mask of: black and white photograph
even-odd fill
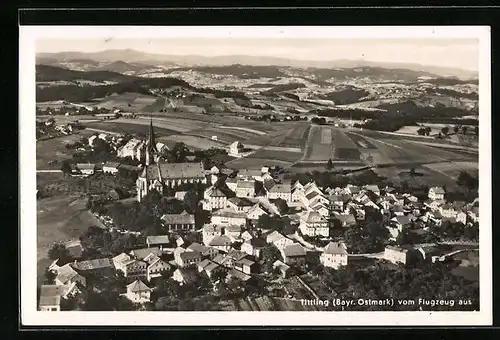
[[[319,324],[488,324],[491,320],[491,249],[490,56],[488,27],[142,27],[44,27],[21,27],[20,122],[22,205],[21,245],[23,315],[28,323],[55,324],[198,324]]]

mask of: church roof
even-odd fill
[[[203,166],[201,162],[199,163],[162,163],[150,165],[146,167],[142,175],[142,177],[146,176],[149,180],[158,179],[161,174],[161,179],[177,179],[200,178],[204,178],[205,174]]]

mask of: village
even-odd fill
[[[422,263],[429,265],[451,261],[468,262],[468,258],[460,260],[460,254],[478,248],[479,201],[450,200],[444,187],[430,187],[424,197],[392,187],[373,184],[322,187],[313,180],[305,183],[285,177],[278,166],[236,170],[226,168],[222,163],[207,168],[207,163],[194,161],[168,162],[163,155],[170,149],[165,144],[156,143],[152,120],[147,140],[134,137],[127,140],[96,133],[87,139],[90,147],[105,141],[120,159],[136,160],[136,165],[114,160],[100,163],[83,162],[72,165],[67,171],[71,176],[92,177],[99,171],[117,177],[121,168],[136,173],[134,203],[138,206],[146,205],[159,225],[141,230],[129,230],[119,226],[106,210],[93,207],[96,203],[89,204],[94,215],[101,223],[100,227],[92,227],[80,240],[65,244],[55,244],[52,250],[53,262],[47,269],[48,281],[40,287],[39,309],[46,311],[100,308],[89,306],[90,296],[104,295],[103,282],[119,280],[119,288],[113,287],[116,297],[107,307],[119,310],[124,303],[132,310],[158,310],[182,308],[163,306],[176,299],[209,296],[223,310],[224,301],[250,296],[268,297],[295,302],[322,294],[312,284],[305,281],[304,276],[320,278],[324,270],[339,270],[352,264],[370,262],[404,267]],[[227,153],[237,157],[245,152],[243,145],[236,141],[228,147]],[[106,253],[102,251],[114,237],[126,239]],[[159,204],[169,204],[180,203],[176,210],[158,209]]]

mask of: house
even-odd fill
[[[279,260],[276,260],[273,264],[273,270],[278,270],[283,278],[286,278],[290,276],[291,274],[291,267],[283,262]]]
[[[274,245],[277,249],[281,251],[282,250],[287,246],[295,243],[294,241],[286,237],[282,234],[276,231],[273,231],[266,236],[266,242]]]
[[[70,286],[74,284],[77,284],[81,286],[86,287],[86,281],[85,277],[80,274],[72,267],[70,263],[64,265],[60,267],[56,264],[58,260],[56,260],[47,268],[53,273],[57,275],[54,279],[54,283],[57,285],[66,286]]]
[[[213,213],[211,219],[212,224],[223,226],[232,225],[237,225],[246,226],[246,213],[236,211],[230,208],[226,208],[224,209],[218,210]]]
[[[434,245],[424,245],[426,246],[421,246],[416,249],[421,253],[423,259],[429,261],[435,262],[436,260],[441,254],[440,250]]]
[[[206,246],[195,242],[190,245],[185,249],[188,251],[195,251],[201,253],[202,257],[209,257],[207,258],[212,259],[219,253],[218,249]]]
[[[126,286],[127,290],[125,294],[123,295],[126,297],[130,300],[135,303],[143,303],[150,302],[151,288],[150,288],[140,280],[137,280],[133,282]]]
[[[166,214],[161,217],[161,221],[168,231],[195,231],[195,216],[184,211],[179,214]]]
[[[211,241],[209,244],[210,247],[213,247],[222,251],[227,252],[231,249],[231,246],[233,242],[230,237],[229,237],[225,235],[221,235],[219,236],[215,236]]]
[[[250,220],[258,220],[260,216],[269,214],[269,211],[262,206],[262,204],[258,203],[257,203],[249,209],[246,215],[246,218]]]
[[[361,189],[357,186],[349,184],[344,188],[344,193],[350,195],[354,195],[359,193]]]
[[[255,195],[255,180],[238,180],[236,185],[236,189],[235,192],[237,197],[254,197]]]
[[[327,197],[329,202],[330,208],[331,210],[338,211],[342,211],[344,208],[344,204],[349,200],[349,196],[348,195],[344,195],[332,194],[334,195],[330,195]]]
[[[245,273],[234,268],[233,268],[229,270],[227,276],[227,280],[228,280],[234,277],[244,282],[245,282],[249,281],[252,277],[249,275]]]
[[[225,181],[226,186],[232,191],[234,192],[236,191],[238,179],[234,177],[235,178],[228,177]]]
[[[120,148],[118,149],[117,156],[121,158],[131,157],[132,159],[141,160],[144,154],[145,148],[145,143],[139,139],[133,138]]]
[[[160,248],[156,247],[153,247],[149,248],[141,248],[132,250],[129,254],[136,259],[141,260],[145,259],[146,257],[152,253],[158,256],[162,256],[163,252]]]
[[[158,248],[162,251],[164,247],[166,247],[170,244],[170,240],[168,235],[155,235],[153,236],[147,236],[146,241],[148,248],[155,247],[153,248]]]
[[[237,173],[238,178],[248,180],[256,180],[262,182],[262,173],[261,169],[258,169],[247,168],[239,170],[238,175]]]
[[[254,203],[245,198],[237,197],[232,197],[227,200],[227,206],[232,209],[238,212],[248,212],[253,205],[254,207]]]
[[[366,185],[362,188],[373,193],[378,196],[380,196],[380,190],[378,186],[376,185]]]
[[[169,271],[171,269],[171,265],[160,259],[157,255],[153,254],[149,254],[144,260],[147,264],[146,277],[148,281],[151,281],[151,279],[159,277],[164,273]]]
[[[118,168],[119,170],[120,163],[116,162],[107,162],[103,165],[102,169],[104,173],[114,174],[112,175],[114,175],[118,173]]]
[[[244,258],[234,262],[234,269],[238,270],[246,274],[252,274],[258,272],[257,268],[258,264],[250,259]]]
[[[407,215],[408,216],[396,216],[394,217],[390,220],[393,225],[399,230],[402,231],[403,228],[408,227],[412,224],[413,220],[412,220],[411,216]]]
[[[241,156],[241,152],[245,149],[244,148],[243,144],[238,141],[236,141],[231,144],[230,144],[228,148],[228,152],[230,156],[238,157]]]
[[[320,262],[326,267],[337,269],[341,266],[347,265],[348,261],[348,256],[347,249],[346,245],[342,242],[330,242],[326,247],[325,245],[323,252],[320,256]]]
[[[257,237],[252,231],[248,230],[246,230],[240,235],[240,239],[242,239],[244,241],[252,239]]]
[[[253,256],[258,259],[260,258],[262,249],[266,247],[267,245],[266,241],[264,239],[260,238],[254,238],[244,242],[241,246],[241,251],[243,251],[252,256]]]
[[[185,196],[187,192],[188,191],[176,191],[174,195],[175,199],[180,200],[184,200]]]
[[[210,278],[212,278],[214,273],[219,270],[223,270],[223,267],[219,264],[209,259],[204,260],[198,264],[197,268],[199,273],[204,273]]]
[[[139,279],[147,279],[148,274],[147,273],[147,268],[148,264],[146,262],[131,258],[128,254],[122,253],[113,258],[113,263],[117,271],[121,271],[126,278]]]
[[[95,259],[83,261],[75,261],[71,266],[81,274],[97,274],[102,276],[106,276],[114,273],[115,268],[112,262],[109,258],[98,258],[100,259]]]
[[[228,225],[223,228],[224,233],[223,234],[227,236],[231,239],[234,240],[239,238],[241,234],[242,230],[242,226],[240,225]]]
[[[203,226],[202,232],[202,236],[203,244],[207,245],[211,242],[214,237],[219,236],[223,234],[223,227],[219,225],[209,224],[207,224]]]
[[[439,207],[439,211],[444,218],[455,218],[458,213],[458,212],[452,204],[445,204]]]
[[[288,203],[292,202],[292,194],[291,183],[287,182],[288,183],[279,183],[274,185],[268,190],[267,191],[267,197],[269,200],[274,199],[282,199],[286,201]]]
[[[335,216],[335,220],[338,220],[341,226],[346,228],[354,226],[357,223],[356,220],[355,216],[352,214],[336,214]]]
[[[426,200],[425,202],[424,200],[424,205],[431,209],[433,211],[439,210],[442,205],[446,204],[446,201],[444,200]]]
[[[301,215],[299,227],[300,231],[305,235],[310,236],[322,236],[329,237],[329,232],[328,221],[321,215],[317,212],[313,211],[307,211],[305,214]]]
[[[303,246],[297,243],[291,245],[289,245],[283,249],[282,253],[283,257],[285,263],[289,265],[294,265],[301,266],[305,265],[306,259],[306,251]]]
[[[188,183],[199,183],[206,184],[207,180],[202,163],[192,162],[194,163],[165,163],[160,161],[156,164],[146,165],[141,173],[138,177],[136,182],[137,196],[137,200],[140,202],[143,197],[147,195],[153,188],[163,194],[163,187],[174,187]]]
[[[176,281],[181,285],[189,284],[193,284],[197,282],[198,277],[196,269],[192,268],[187,269],[181,268],[179,268],[174,271],[172,278]]]
[[[431,187],[428,192],[428,198],[432,200],[444,200],[445,190],[441,187]]]
[[[230,197],[227,191],[211,186],[205,190],[204,194],[204,198],[203,202],[204,210],[208,210],[221,209],[226,208],[228,204],[228,198]]]
[[[80,240],[75,240],[77,241],[70,241],[65,243],[65,246],[70,256],[74,259],[79,259],[81,258],[83,254],[83,250],[84,250]]]
[[[66,299],[71,296],[73,296],[79,291],[75,284],[70,285],[42,285],[40,288],[40,296],[38,305],[40,311],[60,311],[60,305],[61,299]]]
[[[195,266],[202,261],[203,256],[200,252],[193,250],[189,250],[189,251],[183,248],[179,247],[174,250],[174,259],[178,266],[182,268],[193,267]]]
[[[326,218],[329,218],[330,214],[330,211],[328,207],[322,203],[320,202],[310,207],[310,209],[317,212],[321,215]]]
[[[391,262],[396,264],[399,263],[406,264],[407,262],[408,252],[409,250],[407,249],[395,246],[390,246],[390,245],[385,247],[384,254],[384,259]]]
[[[92,175],[95,173],[96,165],[92,163],[78,163],[77,162],[76,167],[83,175]]]

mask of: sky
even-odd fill
[[[353,60],[363,60],[379,62],[414,63],[419,64],[446,67],[454,67],[474,71],[478,71],[479,45],[477,39],[449,38],[435,38],[375,39],[351,38],[347,39],[333,38],[312,39],[280,38],[256,38],[233,38],[187,38],[149,39],[118,39],[114,38],[104,39],[38,39],[36,45],[37,53],[48,53],[73,51],[88,52],[95,52],[110,49],[132,49],[144,52],[169,55],[190,55],[213,56],[236,55],[263,56],[280,57],[299,60],[315,60],[320,61],[346,59]]]

